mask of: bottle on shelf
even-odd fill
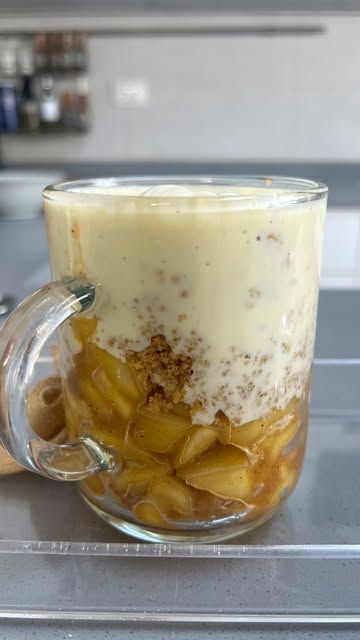
[[[14,133],[18,131],[19,125],[19,121],[17,109],[16,88],[12,82],[4,80],[6,81],[0,81],[0,131],[4,133]]]
[[[78,129],[78,107],[75,93],[69,88],[63,91],[61,98],[62,116],[62,124],[65,131],[72,131]]]
[[[35,95],[34,86],[34,62],[32,52],[25,44],[20,50],[19,59],[19,69],[21,76],[21,83],[19,97],[19,109],[21,130],[31,133],[35,133],[39,130],[40,122],[39,106]]]
[[[78,115],[78,129],[82,131],[87,131],[89,124],[89,111],[88,88],[88,79],[85,75],[77,79],[77,93]]]
[[[49,71],[57,71],[59,63],[58,38],[58,34],[51,32],[48,36],[48,56],[49,62],[48,67]]]
[[[21,129],[26,132],[34,133],[39,131],[40,121],[39,107],[34,93],[33,78],[31,75],[24,75],[22,79],[22,85],[20,97],[20,113]]]
[[[14,133],[18,131],[19,127],[18,105],[16,68],[17,46],[17,41],[7,40],[4,44],[0,53],[0,132]]]
[[[53,78],[49,75],[41,76],[40,85],[40,117],[41,129],[45,131],[54,131],[59,130],[61,119],[61,115],[60,102],[55,90]]]
[[[73,43],[73,37],[72,33],[68,32],[69,33],[63,33],[61,37],[62,39],[62,62],[61,67],[65,72],[72,71],[74,66]]]
[[[76,32],[73,37],[73,55],[74,59],[73,62],[73,66],[75,70],[82,71],[86,70],[87,66],[87,58],[86,39],[85,34],[81,32]]]
[[[34,59],[35,69],[38,71],[46,71],[49,67],[49,59],[48,55],[49,47],[49,37],[47,33],[40,33],[35,36],[34,49]]]

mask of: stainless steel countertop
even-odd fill
[[[0,640],[63,640],[72,638],[78,640],[88,640],[94,637],[112,640],[136,638],[140,640],[167,639],[201,640],[206,638],[222,638],[229,640],[244,638],[255,640],[273,640],[278,639],[307,640],[311,638],[353,640],[359,638],[359,630],[354,627],[311,628],[297,625],[288,625],[265,627],[260,626],[206,625],[131,625],[115,623],[51,622],[30,621],[22,622],[13,620],[0,622]],[[47,254],[45,233],[43,220],[39,219],[34,221],[0,222],[0,291],[15,294],[19,300],[36,287],[46,282],[50,276],[46,261]],[[318,329],[316,348],[316,358],[360,358],[360,337],[357,328],[360,311],[360,295],[356,292],[333,292],[327,291],[320,294]],[[346,404],[351,381],[342,377],[340,369],[333,380],[334,392],[343,397]],[[330,401],[331,384],[325,389],[315,380],[314,404]]]
[[[0,640],[167,640],[359,640],[359,630],[354,627],[331,627],[324,626],[314,629],[297,625],[287,625],[267,627],[263,626],[198,624],[194,625],[183,625],[173,624],[170,629],[168,625],[133,625],[110,623],[46,623],[36,621],[18,622],[7,622],[1,621]]]

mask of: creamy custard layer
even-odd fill
[[[183,400],[193,406],[193,423],[211,424],[220,410],[236,425],[265,415],[275,407],[284,408],[292,398],[301,396],[308,377],[312,359],[325,202],[321,201],[293,205],[287,193],[277,191],[275,201],[270,190],[223,189],[223,201],[213,197],[218,193],[206,185],[195,192],[167,185],[163,188],[156,187],[141,196],[141,188],[99,188],[79,199],[79,194],[57,194],[56,201],[46,201],[46,211],[52,268],[55,278],[78,274],[100,285],[96,314],[98,321],[95,340],[100,347],[121,358],[130,351],[144,351],[154,336],[162,336],[174,352],[192,358],[192,373],[185,387]],[[63,358],[69,360],[80,348],[69,327],[63,327],[61,338]],[[287,199],[285,206],[276,206],[276,198],[280,204]]]

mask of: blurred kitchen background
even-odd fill
[[[105,0],[1,0],[0,7],[0,259],[0,290],[21,296],[48,279],[46,245],[42,219],[28,220],[41,211],[40,189],[48,182],[68,178],[129,174],[191,172],[283,174],[314,178],[328,183],[330,192],[321,286],[326,289],[358,289],[360,283],[360,1],[353,0]],[[9,218],[29,218],[13,225]]]

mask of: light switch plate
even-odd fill
[[[113,83],[109,84],[109,91],[113,105],[120,109],[144,107],[148,105],[150,98],[150,89],[148,83],[142,80],[118,79]]]

